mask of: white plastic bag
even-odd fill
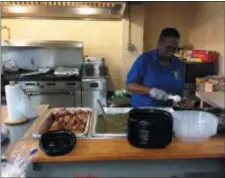
[[[2,178],[9,177],[17,177],[24,178],[26,174],[26,170],[30,164],[31,164],[34,157],[38,150],[38,149],[34,147],[29,151],[28,152],[25,144],[19,149],[21,150],[13,150],[13,152],[11,154],[10,159],[5,165],[1,167],[1,176]]]

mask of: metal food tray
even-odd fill
[[[32,137],[35,138],[40,138],[44,133],[48,131],[52,124],[54,120],[52,116],[52,112],[56,110],[60,109],[62,108],[52,108],[49,112],[49,114],[47,116],[42,122],[38,130],[32,133]],[[89,108],[79,108],[75,107],[77,108],[65,108],[65,109],[70,111],[73,110],[86,110],[90,111],[91,114],[88,116],[84,132],[82,133],[77,134],[75,133],[77,138],[86,138],[88,134],[89,130],[90,121],[92,117],[93,111],[93,109]]]
[[[102,112],[99,111],[95,112],[93,127],[92,132],[92,137],[105,138],[109,138],[122,137],[126,137],[127,135],[127,133],[98,133],[97,130],[98,119],[98,115],[102,114],[100,113]],[[108,114],[123,114],[127,113],[132,109],[134,108],[104,108],[105,113]],[[167,107],[163,108],[159,107],[141,107],[142,109],[147,108],[164,110],[170,112],[172,114],[173,111],[172,108]]]
[[[102,137],[100,138],[108,137],[106,138],[115,137],[126,137],[127,135],[127,133],[97,133],[98,116],[99,115],[102,113],[99,111],[97,112],[95,112],[95,114],[93,126],[93,131],[92,136],[95,137]],[[123,114],[127,113],[132,109],[134,108],[104,108],[105,113],[108,114]]]

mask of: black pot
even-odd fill
[[[127,138],[130,144],[133,146],[140,148],[152,148],[150,149],[162,148],[166,147],[172,141],[173,129],[173,118],[172,116],[169,112],[161,110],[155,109],[133,109],[129,112],[128,125],[128,133]]]

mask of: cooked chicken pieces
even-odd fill
[[[52,114],[53,118],[54,116],[54,121],[50,129],[51,130],[69,129],[70,130],[76,133],[82,133],[84,132],[88,117],[90,115],[90,111],[78,109],[70,111],[65,109],[66,108],[62,108],[55,111]]]

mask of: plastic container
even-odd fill
[[[173,130],[175,134],[175,137],[180,141],[186,143],[201,143],[207,141],[209,138],[217,133],[218,122],[218,118],[214,115],[210,113],[201,111],[196,111],[187,110],[183,111],[177,111],[173,113],[174,122],[173,123]]]
[[[129,111],[129,116],[127,126],[128,124],[127,138],[129,143],[133,146],[139,148],[155,149],[164,148],[169,144],[171,143],[173,134],[173,119],[172,114],[168,112],[163,110],[155,109],[144,109],[138,108],[140,109],[133,109]]]

